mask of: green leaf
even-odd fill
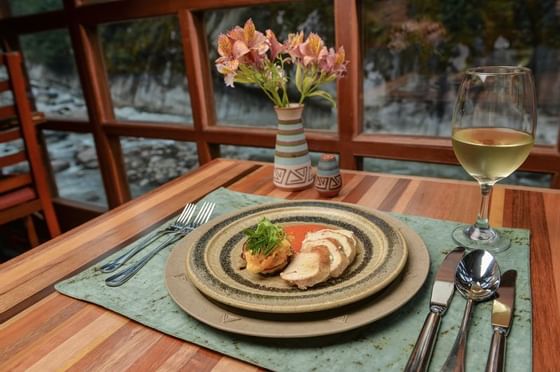
[[[322,90],[318,90],[307,95],[310,97],[312,97],[314,96],[323,98],[330,102],[333,106],[334,107],[336,107],[336,102],[332,96],[332,95],[325,91]]]
[[[309,76],[305,76],[307,77],[304,77],[302,87],[302,93],[305,94],[306,94],[310,87],[313,85],[314,81],[313,77]]]
[[[300,64],[297,64],[295,77],[295,81],[296,87],[301,94],[302,92],[302,77],[303,79],[302,72],[302,68]]]

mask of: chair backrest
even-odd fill
[[[31,105],[27,95],[26,82],[22,67],[22,59],[20,54],[16,52],[0,53],[0,63],[6,67],[8,80],[0,82],[0,92],[12,91],[12,104],[0,107],[0,143],[13,142],[22,139],[23,147],[18,151],[0,157],[0,170],[27,160],[29,172],[4,175],[0,178],[0,224],[26,216],[38,210],[43,211],[51,238],[60,234],[60,227],[53,207],[49,182],[49,178],[38,141],[36,125],[45,118],[40,114],[32,112]]]

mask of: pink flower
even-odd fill
[[[326,48],[322,39],[318,35],[314,33],[310,33],[310,34],[305,42],[299,46],[299,50],[302,56],[303,64],[304,66],[308,66],[309,64],[313,64],[317,65],[323,58],[327,56],[328,52]]]
[[[330,48],[328,54],[320,62],[320,66],[322,71],[328,74],[333,74],[337,77],[343,77],[346,73],[348,61],[345,58],[345,51],[342,46],[335,52],[334,48]]]
[[[300,46],[301,46],[304,40],[304,36],[303,32],[289,34],[287,39],[284,45],[285,49],[288,53],[294,62],[302,58],[302,54],[300,50]]]
[[[266,38],[268,39],[270,46],[270,60],[275,60],[279,54],[283,53],[285,50],[285,46],[278,41],[274,32],[269,29],[267,30],[266,31]]]
[[[232,53],[234,58],[239,60],[242,63],[251,63],[260,66],[270,47],[268,39],[264,35],[264,34],[256,30],[253,22],[250,18],[246,22],[243,28],[237,26],[228,33],[227,35],[233,43],[233,48]]]
[[[345,58],[344,48],[334,49],[328,49],[321,38],[316,33],[310,33],[306,40],[302,31],[290,34],[283,44],[279,41],[273,31],[269,30],[264,33],[257,31],[252,20],[248,18],[243,27],[236,26],[225,34],[220,34],[217,41],[217,49],[219,56],[215,62],[217,70],[223,76],[226,86],[234,87],[234,83],[253,84],[263,90],[277,107],[288,107],[290,103],[288,84],[291,76],[300,95],[299,102],[303,103],[308,97],[320,97],[335,105],[335,101],[329,92],[321,90],[320,86],[331,82],[345,75],[348,62]],[[439,32],[438,27],[426,27],[428,36],[437,36]],[[411,24],[402,28],[411,29],[419,25]],[[295,67],[295,74],[290,74],[289,69]],[[285,58],[285,54],[289,54],[289,58]]]
[[[221,59],[221,58],[217,60],[216,65],[218,72],[225,75],[224,79],[226,86],[234,87],[234,82],[237,71],[239,67],[239,61],[234,59]]]

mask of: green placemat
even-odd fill
[[[431,262],[430,274],[424,286],[412,300],[393,314],[367,326],[332,337],[292,340],[274,340],[235,335],[214,329],[201,323],[184,313],[169,297],[164,282],[164,268],[171,249],[161,252],[134,277],[121,287],[111,288],[105,286],[104,279],[110,276],[95,269],[123,252],[118,252],[97,265],[55,286],[58,291],[69,296],[94,303],[116,312],[145,325],[165,333],[272,370],[299,371],[310,370],[344,371],[348,370],[381,371],[403,370],[428,311],[429,299],[434,273],[446,253],[454,247],[450,235],[457,224],[452,222],[393,214],[413,228],[423,238],[430,252]],[[527,371],[531,369],[531,310],[529,276],[529,231],[516,229],[503,229],[513,240],[512,248],[497,256],[502,272],[512,268],[518,271],[514,325],[508,338],[507,361],[508,371]],[[484,369],[492,331],[490,324],[491,301],[476,306],[469,335],[467,370],[479,371]],[[466,301],[456,292],[451,307],[443,319],[430,370],[439,370],[447,356],[457,333]],[[204,200],[215,201],[218,206],[214,212],[215,216],[243,207],[266,202],[277,201],[277,199],[240,193],[220,189],[206,196]],[[135,243],[122,249],[131,249]]]

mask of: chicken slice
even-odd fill
[[[280,277],[288,282],[292,285],[296,285],[300,289],[306,289],[324,281],[328,279],[330,274],[330,256],[328,248],[324,246],[316,246],[311,248],[307,251],[296,254],[288,266],[280,273]]]
[[[322,239],[334,239],[337,241],[348,258],[349,264],[353,262],[356,255],[356,240],[352,231],[346,230],[342,230],[324,229],[314,232],[310,232],[306,234],[304,242]]]
[[[311,240],[303,242],[301,251],[304,252],[318,246],[324,246],[328,249],[329,253],[330,261],[330,277],[336,278],[340,276],[349,265],[349,261],[340,244],[337,240],[328,238],[324,238],[326,239]]]

